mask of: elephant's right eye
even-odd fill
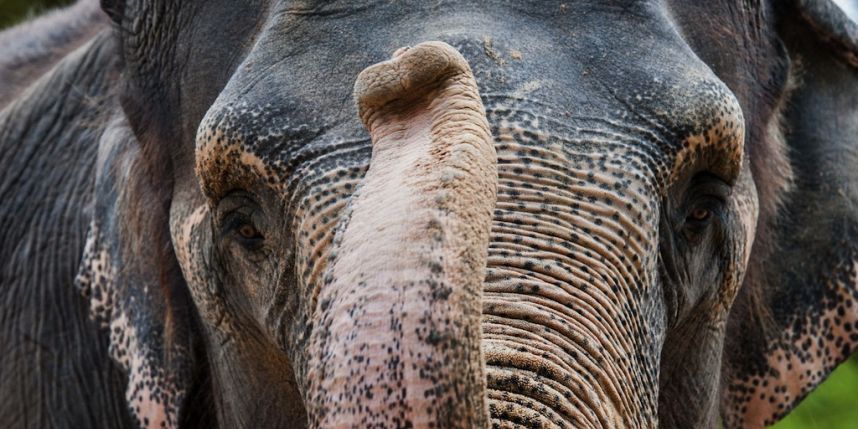
[[[259,232],[253,225],[249,224],[244,224],[238,228],[238,232],[241,237],[247,240],[262,238],[261,234]]]
[[[243,246],[252,250],[259,248],[264,243],[264,237],[255,225],[250,217],[240,213],[236,213],[228,217],[229,219],[226,224],[226,229],[235,235],[236,240]]]

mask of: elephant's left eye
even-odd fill
[[[686,239],[690,242],[695,243],[699,241],[712,223],[721,210],[722,203],[713,197],[702,197],[689,208],[684,222],[683,229]]]
[[[689,221],[698,222],[702,222],[708,220],[712,214],[711,210],[705,207],[698,207],[693,209],[689,215],[688,218]]]
[[[690,198],[685,215],[683,229],[688,240],[693,242],[698,240],[713,222],[724,214],[726,200],[730,194],[730,187],[725,183],[709,175],[702,175],[696,178],[690,190]]]

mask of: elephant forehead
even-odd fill
[[[660,109],[646,105],[646,97],[653,97],[649,91],[631,98],[640,98],[638,110],[607,113],[605,118],[598,121],[572,114],[564,107],[550,108],[513,96],[487,98],[486,109],[495,143],[499,145],[513,141],[535,148],[555,148],[566,155],[587,152],[587,159],[608,158],[622,159],[631,167],[642,164],[653,171],[656,188],[664,189],[687,170],[710,169],[730,182],[737,177],[742,162],[744,133],[744,118],[735,97],[722,85],[706,81],[697,88],[664,87],[661,97],[672,97],[679,100]],[[196,169],[208,196],[221,195],[230,189],[262,183],[280,192],[295,192],[296,187],[315,189],[319,193],[341,186],[346,194],[353,192],[369,160],[370,142],[357,131],[347,131],[345,136],[332,133],[320,136],[324,127],[311,128],[303,124],[255,133],[246,114],[219,121],[207,118],[200,127],[197,140]],[[591,162],[572,166],[592,169],[597,166]],[[566,157],[565,162],[575,164],[576,156]],[[551,156],[552,151],[540,151],[538,156]]]
[[[712,79],[705,79],[690,88],[680,88],[674,96],[678,100],[673,103],[677,106],[677,115],[688,129],[681,134],[681,146],[677,147],[669,182],[673,181],[690,164],[694,164],[702,158],[709,158],[706,163],[710,169],[732,183],[738,178],[743,160],[745,128],[743,113],[736,97],[721,83]],[[692,101],[679,101],[686,97]]]
[[[491,124],[497,129],[502,118],[511,126],[542,135],[573,134],[568,141],[593,146],[587,150],[606,153],[610,151],[586,130],[602,130],[615,134],[611,141],[626,140],[659,159],[659,181],[667,184],[693,164],[706,163],[727,179],[735,178],[741,164],[744,121],[737,99],[709,69],[677,41],[667,39],[647,57],[636,51],[607,55],[579,42],[549,52],[548,36],[533,30],[519,40],[498,36],[487,28],[485,35],[454,26],[445,32],[420,34],[421,40],[443,39],[460,51],[472,68]],[[350,102],[354,79],[370,61],[367,57],[359,61],[341,50],[358,49],[349,38],[339,47],[331,47],[334,56],[343,53],[341,60],[327,74],[319,70],[330,58],[305,57],[298,52],[286,62],[267,43],[250,53],[246,65],[239,68],[197,129],[197,171],[206,186],[217,187],[217,183],[252,178],[277,186],[293,179],[297,167],[309,159],[316,173],[338,166],[369,163],[369,141]],[[334,158],[319,163],[310,159],[335,154]],[[506,110],[517,111],[505,117],[491,113]],[[541,117],[538,123],[521,123],[528,118]]]
[[[218,111],[217,115],[205,117],[199,128],[196,143],[196,173],[211,187],[217,187],[219,183],[227,181],[231,177],[240,180],[249,180],[252,176],[273,184],[279,181],[279,177],[274,173],[278,160],[268,158],[260,154],[259,148],[272,133],[263,129],[255,120],[261,110],[244,110],[240,116],[241,120],[229,120],[236,117],[231,106]],[[249,135],[241,129],[251,127],[255,128],[253,133]]]
[[[331,125],[323,118],[301,107],[275,105],[271,103],[249,103],[243,99],[214,104],[198,128],[195,155],[195,170],[202,183],[203,190],[210,197],[216,197],[231,189],[262,184],[284,195],[293,192],[295,187],[328,185],[336,178],[356,179],[361,176],[369,157],[370,140],[357,125],[357,119],[343,131],[330,132]]]
[[[196,154],[196,172],[201,178],[210,179],[205,181],[208,188],[216,187],[220,184],[226,185],[230,176],[241,181],[246,181],[253,177],[260,178],[272,184],[279,184],[279,178],[273,171],[274,164],[269,160],[263,160],[253,148],[240,139],[235,139],[228,137],[228,132],[220,128],[204,130],[198,139]],[[215,193],[220,194],[220,189],[211,189]]]

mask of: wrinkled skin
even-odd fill
[[[392,3],[337,2],[108,0],[101,3],[108,15],[86,15],[99,33],[80,32],[77,18],[42,23],[67,35],[61,47],[27,57],[39,73],[11,75],[0,115],[2,155],[2,286],[0,379],[0,415],[3,426],[221,427],[694,427],[761,427],[782,417],[858,345],[855,142],[858,131],[858,27],[824,0],[777,3],[646,1]],[[68,10],[69,17],[90,13],[91,1]],[[16,64],[0,55],[0,73]]]

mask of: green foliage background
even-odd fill
[[[784,420],[771,428],[774,429],[858,429],[858,354],[845,364],[838,368],[825,383],[814,392]],[[29,17],[35,16],[44,11],[70,2],[66,0],[0,0],[0,28],[4,28]]]
[[[44,11],[62,5],[72,3],[67,0],[0,0],[0,29],[8,26],[28,17],[35,16]]]
[[[854,355],[850,360],[843,364],[832,373],[828,380],[812,393],[786,418],[771,428],[774,429],[858,429],[858,355]]]

